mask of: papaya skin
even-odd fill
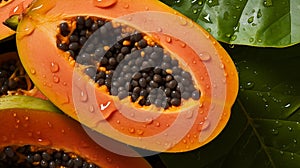
[[[3,1],[3,5],[1,2],[0,7],[0,41],[13,35],[14,33],[15,35],[15,31],[4,25],[3,22],[5,22],[9,17],[13,15],[17,15],[21,14],[24,9],[33,1],[31,0],[10,0],[7,2]]]
[[[108,7],[100,8],[95,6],[95,1],[84,1],[76,0],[56,1],[36,0],[24,14],[17,30],[17,48],[25,68],[34,82],[53,103],[70,116],[91,128],[112,138],[137,147],[162,152],[182,152],[192,150],[202,146],[214,139],[224,128],[230,117],[230,111],[238,92],[238,77],[236,69],[230,57],[217,41],[201,27],[179,13],[158,1],[147,0],[143,1],[120,0]],[[57,26],[65,19],[79,15],[86,16],[93,16],[110,19],[118,18],[125,23],[146,32],[168,51],[172,52],[186,64],[190,70],[198,88],[200,88],[201,96],[199,101],[186,101],[179,109],[160,112],[141,108],[139,109],[130,104],[128,99],[120,101],[116,98],[110,96],[100,88],[96,87],[94,83],[79,71],[73,68],[75,63],[69,61],[65,53],[57,49],[56,42]],[[53,83],[53,77],[59,77],[60,83]],[[169,19],[169,15],[175,15],[178,23],[174,22],[174,18]],[[50,70],[54,65],[60,69],[54,72]],[[198,55],[210,55],[200,60]],[[149,13],[154,16],[159,13],[159,17],[149,17]],[[170,25],[178,27],[170,30]],[[36,43],[43,41],[42,47]],[[154,21],[148,18],[161,18]],[[171,37],[173,41],[164,40]],[[176,39],[176,34],[181,36]],[[165,33],[154,30],[161,30]],[[83,6],[79,10],[78,6]],[[140,14],[135,15],[136,11]]]
[[[143,158],[135,157],[137,158],[131,157],[121,156],[104,149],[92,140],[86,133],[81,124],[60,112],[59,110],[48,101],[26,96],[9,96],[11,97],[0,98],[0,120],[2,124],[0,128],[0,135],[1,139],[0,144],[0,149],[6,146],[17,145],[21,146],[26,145],[30,145],[38,147],[56,149],[61,149],[65,151],[74,153],[101,167],[105,167],[109,168],[116,167],[124,168],[133,166],[146,168],[151,167]],[[29,102],[35,103],[37,108],[35,109],[24,107],[27,105],[19,106],[14,104],[14,99],[24,103]]]

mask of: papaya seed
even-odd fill
[[[132,103],[137,101],[140,106],[148,106],[153,104],[159,107],[167,108],[173,106],[180,106],[182,99],[188,100],[190,98],[197,100],[201,97],[195,93],[201,92],[193,86],[189,86],[194,83],[191,74],[180,67],[179,61],[173,58],[170,53],[164,51],[162,47],[153,41],[152,38],[128,26],[117,23],[112,23],[108,20],[100,18],[84,16],[76,16],[78,17],[68,19],[58,25],[57,46],[59,49],[70,53],[70,57],[80,64],[87,66],[83,72],[94,80],[100,86],[106,86],[110,95],[117,96],[121,100],[130,95]],[[153,101],[148,96],[153,89],[161,89],[161,94],[156,96]],[[94,36],[90,43],[86,45],[86,42],[92,34],[97,34],[98,39]],[[100,65],[97,69],[90,67],[94,65]],[[178,87],[179,82],[184,87]],[[117,74],[116,80],[112,77]],[[120,71],[118,70],[118,66],[122,67]],[[184,89],[190,87],[190,90]],[[94,63],[99,61],[99,64]]]

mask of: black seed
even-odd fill
[[[113,57],[111,57],[111,59],[110,57],[108,61],[110,65],[114,65],[113,66],[117,64],[117,60]]]
[[[192,92],[192,97],[194,100],[198,100],[200,97],[200,92],[197,90],[196,90]]]
[[[58,43],[57,46],[59,49],[66,51],[68,50],[68,45],[65,43]]]
[[[11,147],[7,147],[4,149],[4,153],[9,157],[12,158],[14,156],[14,152],[12,148]]]
[[[41,156],[41,155],[37,153],[33,155],[33,158],[34,162],[40,162],[42,157]]]
[[[130,53],[130,49],[127,47],[122,47],[121,49],[121,53],[125,55],[129,53]]]
[[[133,102],[134,102],[138,99],[139,95],[133,93],[131,96],[132,103]]]
[[[166,83],[166,87],[171,88],[169,89],[173,89],[176,88],[177,84],[177,81],[175,80],[171,80],[170,82]]]
[[[69,38],[70,42],[78,42],[79,40],[78,36],[76,35],[71,35]]]
[[[81,158],[80,157],[77,157],[73,160],[75,168],[77,165],[77,167],[82,166],[82,162],[83,163]]]
[[[166,63],[170,63],[172,59],[171,58],[170,56],[165,54],[163,57],[163,61]]]
[[[62,157],[62,161],[68,161],[69,160],[69,156],[65,153],[63,153]]]
[[[137,33],[135,35],[134,33],[131,37],[130,35],[130,41],[134,42],[138,42],[139,41],[143,38],[142,35],[143,34]]]
[[[140,94],[141,88],[139,87],[134,87],[132,92],[135,94]]]
[[[172,98],[176,98],[180,99],[181,97],[181,93],[178,91],[173,91],[172,90],[171,95]]]
[[[94,21],[90,18],[89,18],[85,20],[85,27],[90,28],[92,26],[93,22]]]
[[[147,45],[147,41],[143,39],[142,38],[139,42],[138,40],[138,46],[141,48],[145,48]]]
[[[11,90],[15,89],[16,88],[18,84],[16,80],[15,82],[15,80],[10,78],[8,81],[8,86],[10,89]]]
[[[42,154],[42,158],[47,161],[51,160],[51,157],[47,152],[43,152]]]
[[[78,42],[73,42],[71,43],[70,43],[68,47],[69,49],[74,51],[78,49],[79,49],[79,46]]]
[[[34,162],[33,157],[32,155],[27,155],[26,160],[28,163],[33,163]]]
[[[183,99],[187,99],[191,96],[190,92],[185,92],[187,91],[183,92],[181,96],[182,96]]]
[[[158,88],[159,87],[158,83],[152,80],[149,82],[150,87],[154,88]],[[150,79],[151,79],[151,78],[150,77]]]
[[[76,19],[77,24],[79,24],[83,25],[85,21],[85,18],[82,16],[77,16]]]
[[[140,98],[139,105],[141,105],[142,106],[146,104],[146,98],[145,97],[141,99]]]
[[[142,76],[143,75],[139,72],[137,72],[132,75],[132,79],[137,80],[141,78]]]
[[[181,103],[180,99],[176,98],[172,98],[170,104],[171,102],[171,105],[175,106],[179,106]]]
[[[101,65],[103,66],[108,64],[108,59],[106,57],[102,57],[101,61],[100,62]]]
[[[100,86],[105,84],[105,79],[101,78],[97,80],[97,82]]]
[[[165,95],[169,97],[171,94],[171,89],[169,88],[165,88],[164,91]]]
[[[93,77],[96,75],[96,69],[93,67],[89,67],[85,69],[85,74],[86,74],[92,78]]]
[[[165,79],[166,82],[169,82],[173,80],[173,76],[171,75],[167,75]]]
[[[187,79],[191,79],[192,77],[190,73],[185,71],[182,71],[181,74],[181,76]]]
[[[126,90],[122,90],[122,91],[118,93],[118,95],[119,99],[123,99],[127,97],[128,96],[128,92]]]
[[[69,33],[69,27],[67,22],[64,22],[59,25],[59,26],[61,33],[63,36],[67,36]]]
[[[45,160],[41,160],[40,164],[42,168],[43,167],[47,167],[48,165],[47,161]]]
[[[144,97],[148,96],[148,92],[149,93],[147,90],[143,89],[140,91],[140,96],[144,96]]]
[[[55,161],[51,161],[50,163],[49,161],[49,168],[55,168],[56,166]]]
[[[121,53],[119,53],[116,58],[117,62],[119,63],[124,59],[124,55]]]
[[[162,69],[167,69],[171,67],[170,63],[164,62],[161,64]]]
[[[139,85],[144,88],[145,86],[146,88],[147,83],[145,78],[140,78],[139,81]]]
[[[88,39],[84,36],[81,36],[79,39],[79,41],[80,45],[84,45],[87,40]]]
[[[179,65],[178,60],[172,59],[171,61],[171,65],[174,66],[178,66]]]
[[[93,23],[91,27],[92,32],[93,31],[96,31],[99,27],[97,23]]]

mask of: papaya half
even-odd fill
[[[131,157],[121,156],[104,149],[87,135],[81,124],[60,112],[53,104],[48,101],[28,96],[8,96],[0,98],[0,120],[1,124],[0,129],[0,166],[4,167],[87,167],[91,168],[102,167],[151,167],[142,157]]]
[[[4,0],[0,1],[0,40],[0,41],[16,33],[15,32],[15,31],[11,29],[4,24],[6,20],[14,15],[18,15],[22,13],[22,12],[29,4],[32,0]]]
[[[18,26],[16,37],[18,51],[22,62],[31,79],[50,100],[65,113],[94,130],[119,141],[144,149],[161,152],[182,152],[192,150],[202,146],[214,139],[224,128],[230,116],[230,111],[238,93],[238,75],[234,64],[230,57],[217,41],[201,27],[181,14],[158,1],[150,0],[139,1],[127,0],[57,0],[53,1],[41,0],[36,0],[26,9]]]

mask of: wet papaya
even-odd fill
[[[59,0],[53,1],[37,0],[25,11],[18,27],[16,36],[18,50],[23,64],[31,79],[52,102],[68,115],[96,131],[117,140],[134,146],[152,151],[163,152],[182,152],[192,150],[202,146],[214,139],[224,128],[230,116],[230,111],[238,92],[238,77],[236,69],[230,57],[217,41],[201,27],[181,14],[158,1],[108,0],[103,1],[91,0],[84,1],[78,0]]]
[[[24,69],[19,59],[17,52],[13,51],[9,52],[7,52],[0,54],[0,97],[15,95],[20,95],[31,96],[44,99],[47,99],[32,82],[31,80]]]
[[[1,0],[0,3],[0,23],[1,21],[0,28],[0,41],[16,33],[16,32],[5,25],[5,21],[9,18],[14,15],[18,15],[22,13],[22,12],[28,5],[32,0]]]
[[[87,135],[86,131],[81,124],[65,115],[51,103],[49,101],[27,96],[9,96],[0,98],[0,120],[1,124],[0,129],[0,167],[4,168],[19,167],[67,167],[87,167],[91,168],[104,167],[151,167],[142,157],[128,157],[115,154],[101,147]]]

